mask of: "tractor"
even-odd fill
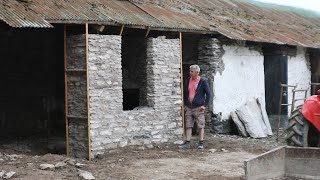
[[[286,141],[289,146],[310,147],[320,147],[320,90],[317,90],[315,95],[310,96],[304,101],[303,105],[299,106],[293,110],[289,119],[287,130]]]

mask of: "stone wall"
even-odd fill
[[[212,91],[212,95],[215,96],[214,92],[213,94],[214,75],[218,72],[221,74],[224,69],[224,64],[222,60],[222,57],[224,53],[224,51],[221,44],[219,40],[215,38],[201,38],[199,41],[198,51],[199,51],[198,59],[198,63],[201,69],[201,73],[200,71],[201,76],[206,78]],[[211,122],[212,114],[214,105],[211,99],[211,102],[207,111],[206,112],[206,120],[207,122]]]
[[[121,57],[121,36],[107,35],[89,35],[89,65],[90,87],[90,132],[92,156],[103,153],[111,149],[119,148],[127,146],[138,146],[150,148],[159,143],[172,142],[178,139],[182,135],[181,120],[181,102],[179,70],[180,65],[179,61],[180,57],[179,43],[179,39],[166,39],[162,37],[148,39],[147,44],[147,95],[148,107],[143,107],[128,111],[122,111],[122,80]]]
[[[88,126],[87,112],[87,88],[86,65],[85,35],[72,35],[67,38],[67,96],[68,110],[67,114],[68,119],[69,145],[69,152],[70,156],[84,158],[88,158],[88,131],[87,124]]]

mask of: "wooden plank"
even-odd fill
[[[88,139],[88,158],[90,162],[91,160],[91,147],[90,130],[90,110],[89,103],[90,105],[89,98],[89,81],[88,64],[88,57],[89,59],[88,54],[88,23],[86,23],[85,27],[86,39],[86,43],[85,41],[86,45],[85,44],[86,48],[86,69],[87,85],[87,123]]]
[[[66,69],[66,72],[85,72],[88,70],[84,69]]]
[[[148,36],[150,31],[150,27],[148,27],[145,37],[146,39]]]
[[[66,156],[69,157],[69,140],[68,121],[68,98],[67,91],[68,93],[67,82],[67,39],[66,30],[67,26],[65,24],[64,27],[64,76],[65,100],[65,112],[66,132]]]
[[[182,34],[180,31],[179,35],[180,43],[180,71],[181,89],[182,106],[181,110],[182,112],[181,111],[182,117],[182,122],[183,134],[184,139],[186,134],[184,119],[184,115],[185,111],[184,106],[184,90],[183,73],[183,67],[182,63],[183,59],[182,54]]]
[[[72,118],[73,119],[87,119],[87,117],[83,117],[71,115],[66,116],[70,119]]]
[[[119,34],[121,37],[124,29],[124,25],[121,26],[120,34]]]

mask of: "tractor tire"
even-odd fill
[[[319,147],[320,143],[320,136],[316,129],[313,125],[308,122],[306,118],[304,118],[300,111],[302,107],[303,106],[299,106],[293,111],[291,116],[289,119],[288,126],[286,130],[287,132],[286,140],[288,145],[290,146],[307,147]]]

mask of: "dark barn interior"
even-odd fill
[[[320,51],[315,49],[311,49],[310,51],[309,49],[309,54],[311,69],[311,82],[314,83],[320,83]],[[315,95],[317,90],[319,90],[320,89],[320,85],[312,84],[311,87],[311,95]]]
[[[64,94],[64,43],[63,26],[56,26],[50,29],[22,28],[11,28],[5,24],[0,24],[0,81],[2,85],[0,91],[0,136],[2,144],[9,144],[15,142],[22,142],[27,141],[32,143],[25,144],[31,148],[37,143],[37,150],[50,151],[57,150],[56,146],[50,143],[56,144],[59,140],[64,141],[65,137],[65,120],[64,113],[65,109]],[[65,144],[63,144],[61,148],[65,148]]]
[[[147,83],[147,79],[146,64],[147,66],[146,57],[146,47],[147,49],[146,39],[143,37],[134,37],[122,36],[122,69],[123,85],[122,83],[123,89],[123,110],[132,110],[139,106],[147,106],[147,89],[146,85]]]

